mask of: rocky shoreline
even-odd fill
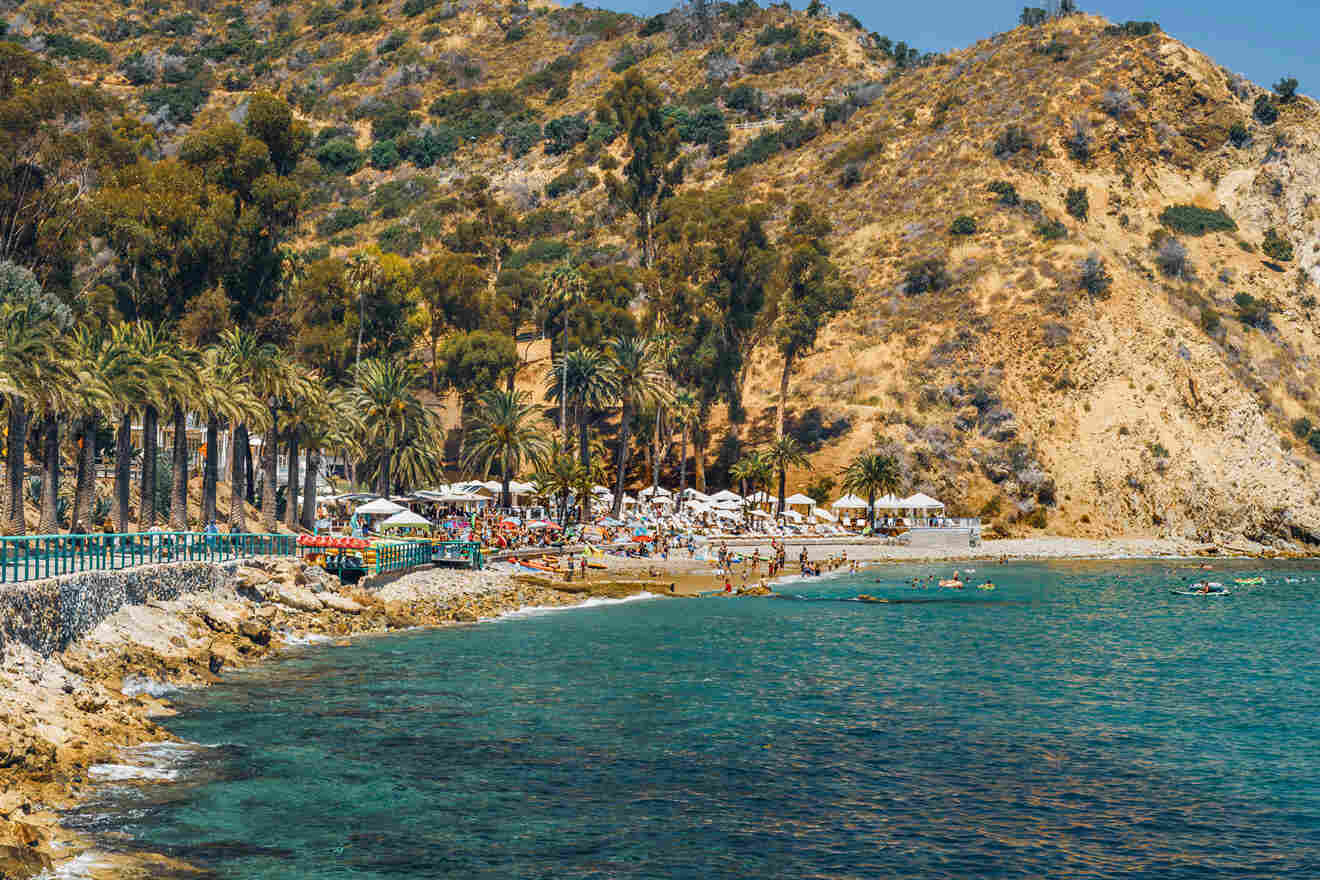
[[[174,713],[165,686],[206,686],[230,669],[254,665],[314,636],[336,639],[427,626],[469,624],[527,607],[577,604],[592,595],[614,595],[646,589],[646,583],[557,584],[524,582],[500,573],[444,569],[419,570],[372,591],[344,584],[322,570],[292,559],[271,559],[195,572],[164,565],[113,574],[122,578],[193,578],[182,588],[135,595],[102,576],[93,595],[110,596],[99,613],[84,613],[84,594],[59,581],[26,585],[26,600],[16,601],[14,587],[6,597],[0,659],[0,878],[31,878],[87,849],[88,843],[60,827],[58,812],[78,804],[93,788],[92,767],[113,762],[124,747],[176,739],[159,722]],[[34,617],[40,595],[62,600],[57,611]]]

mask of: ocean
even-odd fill
[[[529,610],[477,625],[358,639],[348,646],[310,645],[207,689],[174,694],[180,713],[167,726],[192,746],[149,747],[126,753],[123,765],[97,768],[98,796],[65,819],[111,850],[163,852],[219,878],[960,878],[1320,878],[1320,567],[1247,564],[1205,573],[1184,562],[1126,562],[972,565],[969,585],[993,579],[995,590],[914,589],[911,578],[948,574],[953,566],[890,566],[778,586],[785,598],[600,601],[567,610]],[[1223,598],[1180,597],[1169,592],[1205,574],[1233,591]]]

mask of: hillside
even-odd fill
[[[900,449],[911,485],[985,517],[1002,533],[1162,534],[1199,539],[1320,542],[1320,494],[1315,490],[1318,336],[1320,129],[1313,100],[1276,98],[1153,28],[1119,28],[1084,14],[1000,34],[939,58],[923,59],[843,20],[738,4],[705,23],[686,13],[648,21],[602,11],[484,3],[244,4],[198,10],[154,0],[144,6],[26,5],[9,17],[9,35],[119,96],[154,128],[156,149],[167,155],[188,127],[241,116],[251,89],[277,89],[314,129],[313,147],[296,174],[307,195],[299,243],[313,255],[344,255],[369,243],[410,258],[438,252],[467,209],[457,182],[481,174],[524,217],[522,246],[509,259],[531,271],[567,256],[601,265],[637,263],[630,219],[610,203],[600,178],[622,159],[623,141],[592,115],[619,72],[635,65],[672,101],[686,137],[686,190],[728,185],[771,206],[775,234],[795,202],[806,201],[832,220],[835,257],[858,292],[853,307],[797,366],[791,386],[789,427],[811,450],[815,474],[791,473],[790,491],[836,471],[851,455],[878,442]],[[742,445],[772,437],[779,355],[761,344],[747,379]],[[701,109],[713,105],[730,128],[727,155],[716,147]],[[725,415],[717,410],[707,461],[718,474]]]

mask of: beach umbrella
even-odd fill
[[[560,527],[554,523],[543,520],[528,522],[528,528],[534,530],[560,530]]]
[[[356,508],[354,513],[358,515],[369,515],[390,516],[405,511],[406,508],[387,499],[379,498]]]

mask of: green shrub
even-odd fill
[[[382,251],[393,253],[406,257],[412,256],[421,248],[421,232],[411,224],[405,222],[392,225],[383,230],[378,237],[378,242]]]
[[[1308,436],[1307,441],[1308,444],[1314,452],[1320,453],[1320,430],[1314,431]]]
[[[502,148],[509,152],[512,157],[517,158],[524,156],[537,144],[541,142],[543,135],[541,126],[534,122],[511,122],[504,127],[502,134]]]
[[[1042,530],[1047,527],[1047,514],[1044,506],[1038,506],[1032,510],[1032,512],[1023,517],[1022,522],[1034,529]]]
[[[829,44],[823,37],[816,36],[806,41],[796,40],[788,45],[766,50],[748,65],[747,69],[750,74],[768,74],[786,69],[812,57],[828,52]]]
[[[1287,262],[1292,260],[1294,255],[1293,245],[1286,239],[1279,235],[1276,228],[1272,227],[1266,232],[1261,250],[1264,254],[1274,260],[1281,262]]]
[[[61,58],[90,60],[106,64],[110,63],[112,59],[109,50],[97,43],[72,37],[66,34],[58,33],[45,33],[41,35],[45,42],[45,50],[48,55]]]
[[[1068,189],[1065,201],[1065,207],[1068,214],[1083,222],[1088,221],[1089,211],[1089,200],[1087,190],[1083,187],[1077,187]]]
[[[725,98],[725,105],[731,109],[747,113],[751,115],[759,115],[763,108],[763,95],[757,88],[745,84],[736,87],[729,91]]]
[[[1300,439],[1306,439],[1312,432],[1314,427],[1312,421],[1307,417],[1303,416],[1295,420],[1291,423],[1291,427],[1295,435]]]
[[[572,56],[564,55],[556,58],[540,71],[523,78],[517,85],[520,90],[532,93],[550,91],[552,98],[557,90],[563,90],[563,96],[567,96],[567,88],[571,81],[573,71],[577,68],[579,62]]]
[[[1266,95],[1260,95],[1256,100],[1253,109],[1253,115],[1262,125],[1273,125],[1277,120],[1279,115],[1277,108],[1271,100]]]
[[[1055,241],[1063,239],[1067,237],[1067,227],[1060,221],[1056,219],[1048,219],[1037,224],[1036,229],[1036,233],[1043,239],[1047,241]]]
[[[407,44],[409,35],[406,31],[396,30],[390,34],[387,38],[377,45],[376,50],[377,55],[381,56],[395,52]]]
[[[996,181],[989,184],[987,188],[991,192],[999,196],[999,204],[1009,207],[1016,207],[1020,202],[1019,196],[1014,185],[1005,181]]]
[[[1234,297],[1238,320],[1244,324],[1262,329],[1268,328],[1270,324],[1270,314],[1271,310],[1267,301],[1256,298],[1245,292],[1239,292]]]
[[[338,33],[353,36],[372,33],[384,27],[386,21],[378,14],[373,13],[358,17],[342,19],[335,26],[334,30]]]
[[[331,67],[330,72],[332,81],[335,86],[342,86],[351,84],[367,67],[371,60],[369,55],[364,49],[358,49],[350,58]]]
[[[508,29],[505,33],[505,43],[511,43],[518,42],[526,38],[528,34],[528,29],[523,24],[515,24]]]
[[[387,139],[373,143],[370,152],[370,162],[373,167],[379,170],[388,170],[397,166],[401,158],[395,142]]]
[[[363,163],[366,159],[357,145],[346,137],[335,137],[321,146],[315,153],[315,157],[323,169],[334,174],[353,174],[362,170]]]
[[[402,9],[403,14],[408,17],[415,17],[424,13],[435,5],[438,0],[405,0]]]
[[[1049,13],[1045,9],[1037,7],[1024,7],[1021,12],[1019,18],[1019,24],[1023,26],[1032,27],[1038,27],[1043,25],[1049,20]]]
[[[1214,336],[1218,335],[1222,326],[1220,318],[1216,311],[1206,306],[1201,306],[1199,316],[1199,323],[1201,328],[1207,335]]]
[[[1240,121],[1234,123],[1229,132],[1229,141],[1237,148],[1241,148],[1245,146],[1250,139],[1250,135],[1246,126]]]
[[[731,173],[748,166],[766,161],[779,152],[798,148],[813,138],[819,133],[814,123],[793,119],[777,130],[767,131],[747,143],[742,150],[730,156],[726,163],[727,170]]]
[[[551,239],[536,240],[527,247],[514,252],[504,263],[505,267],[511,269],[520,269],[532,264],[540,263],[544,264],[560,262],[567,257],[570,250],[569,245],[562,241]]]
[[[1143,37],[1161,31],[1159,23],[1152,21],[1128,21],[1120,25],[1109,25],[1104,30],[1104,35],[1111,36]]]
[[[1034,144],[1024,128],[1018,125],[1008,125],[996,140],[993,146],[993,152],[996,157],[1002,158],[1014,155],[1019,152],[1033,148]]]
[[[1295,100],[1297,89],[1299,85],[1297,78],[1287,77],[1282,79],[1272,87],[1280,103],[1290,103]]]
[[[846,189],[850,189],[861,183],[862,177],[861,172],[858,165],[854,164],[846,165],[840,177],[840,185]]]
[[[453,129],[460,139],[467,141],[477,141],[492,135],[512,121],[529,119],[533,114],[521,97],[511,90],[495,88],[486,90],[475,89],[444,93],[433,101],[428,110],[430,115]]]
[[[448,126],[426,126],[415,134],[403,134],[393,140],[402,160],[409,161],[419,168],[431,168],[435,163],[457,151],[460,141],[456,132]]]
[[[1191,205],[1174,205],[1166,208],[1160,215],[1160,223],[1169,229],[1189,235],[1201,236],[1211,232],[1226,231],[1233,231],[1237,229],[1237,224],[1221,210],[1210,210]]]
[[[667,28],[667,13],[661,13],[646,19],[639,30],[639,36],[646,37],[661,33]]]
[[[800,31],[797,27],[790,25],[782,27],[768,25],[756,35],[755,41],[758,46],[766,47],[781,44],[791,43],[799,37]]]
[[[329,237],[348,229],[366,222],[366,217],[361,211],[348,207],[343,207],[326,216],[317,224],[317,233],[323,237]]]
[[[950,230],[951,234],[959,236],[967,236],[974,235],[977,230],[977,225],[974,217],[963,215],[956,218],[951,225]]]
[[[589,134],[590,129],[585,112],[556,118],[547,123],[544,129],[545,151],[547,155],[558,155],[571,151],[576,145],[585,141]]]
[[[126,57],[120,66],[120,71],[131,85],[138,86],[154,83],[157,74],[156,65],[141,52],[137,51]]]
[[[522,239],[538,239],[556,235],[562,235],[570,233],[574,230],[576,223],[574,215],[571,211],[548,208],[542,208],[526,214],[518,224],[518,237]]]
[[[952,284],[952,278],[949,274],[944,260],[937,258],[929,258],[908,264],[904,281],[904,291],[909,294],[918,294],[930,291],[941,291],[946,289]]]

